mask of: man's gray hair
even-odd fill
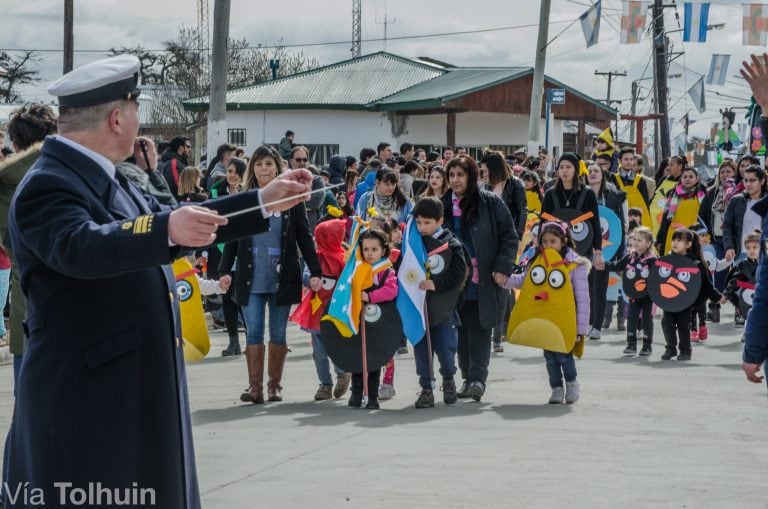
[[[106,119],[110,112],[117,108],[123,109],[129,101],[120,99],[112,102],[91,106],[71,108],[60,107],[58,123],[58,131],[63,134],[68,132],[95,131],[99,128],[102,122]]]

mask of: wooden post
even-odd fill
[[[456,113],[450,110],[447,114],[446,135],[447,145],[455,149],[456,141]]]
[[[69,72],[73,69],[73,23],[74,13],[73,0],[65,0],[64,7],[64,29],[63,52],[63,73],[65,74]]]
[[[584,159],[588,159],[591,154],[587,157],[586,150],[586,123],[584,119],[579,119],[577,126],[577,153],[583,156]]]

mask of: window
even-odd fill
[[[246,129],[228,129],[228,143],[235,145],[239,147],[244,147],[246,144]]]

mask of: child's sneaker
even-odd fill
[[[669,348],[666,348],[664,354],[662,354],[661,359],[664,360],[670,360],[677,355],[677,351]]]
[[[691,359],[691,354],[689,353],[680,353],[677,358],[678,361],[690,361]]]
[[[738,314],[737,314],[734,319],[734,326],[738,328],[740,328],[744,327],[745,323],[745,319],[742,315]]]
[[[635,355],[637,352],[637,347],[636,342],[628,342],[627,347],[623,350],[623,354],[628,355]]]
[[[493,349],[494,353],[502,353],[504,352],[504,348],[500,340],[498,341],[493,341]]]
[[[698,337],[700,342],[702,342],[708,339],[708,330],[706,326],[707,325],[703,325],[699,327],[698,332]]]
[[[690,338],[691,342],[699,342],[699,335],[697,330],[692,330],[690,333]]]
[[[594,327],[593,326],[589,333],[589,339],[592,340],[597,340],[601,339],[601,331],[598,329]]]
[[[379,401],[378,403],[378,398],[374,396],[371,396],[368,401],[365,408],[370,410],[372,409],[379,410],[380,408]]]
[[[573,382],[566,382],[566,386],[565,401],[568,405],[576,402],[580,399],[580,386],[578,380],[574,380]]]
[[[449,380],[443,380],[443,384],[442,387],[444,403],[447,405],[451,405],[456,403],[457,399],[457,394],[455,382],[451,379]]]
[[[415,408],[419,409],[428,408],[434,407],[434,395],[432,389],[422,389],[421,393],[415,403]]]
[[[651,356],[652,354],[652,348],[650,344],[643,344],[643,345],[639,353],[640,356]]]
[[[387,400],[392,398],[397,394],[393,386],[394,385],[382,383],[379,388],[378,393],[378,399]]]
[[[564,391],[563,387],[552,387],[552,393],[549,399],[548,404],[562,404],[564,397]]]

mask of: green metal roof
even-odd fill
[[[440,75],[441,69],[383,52],[369,55],[271,81],[227,91],[226,101],[228,110],[245,109],[284,109],[291,108],[302,109],[311,108],[354,109],[365,110],[365,105]],[[203,110],[208,108],[209,97],[202,97],[183,102],[188,109]]]
[[[441,75],[367,105],[378,110],[390,111],[439,108],[447,101],[515,79],[532,72],[531,68],[458,68],[454,69],[448,69]]]

